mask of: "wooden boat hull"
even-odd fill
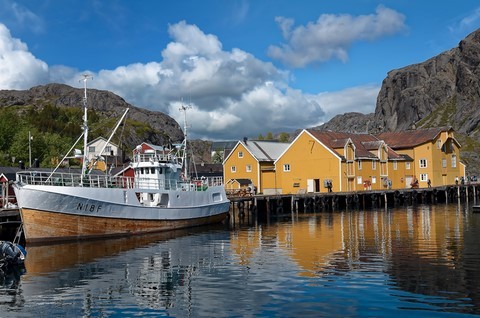
[[[77,240],[81,238],[92,238],[109,237],[153,233],[210,224],[219,223],[225,220],[229,212],[209,216],[191,219],[171,220],[147,220],[112,218],[108,218],[43,211],[29,208],[23,208],[20,210],[24,228],[24,233],[27,244],[54,242]]]

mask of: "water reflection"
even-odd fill
[[[246,225],[230,230],[223,227],[207,228],[112,240],[28,247],[27,273],[14,279],[0,281],[0,311],[2,316],[36,315],[40,309],[48,316],[127,316],[138,315],[195,317],[200,316],[381,316],[406,314],[413,316],[464,313],[479,314],[480,251],[477,242],[480,229],[480,215],[461,205],[411,206],[392,210],[347,211],[334,213],[296,214],[287,220],[250,226]]]
[[[395,289],[419,295],[435,297],[402,296],[402,300],[417,303],[416,305],[403,305],[409,308],[423,310],[425,304],[434,306],[433,310],[461,312],[480,313],[479,285],[480,281],[480,251],[477,240],[480,229],[480,214],[473,214],[470,208],[459,205],[429,206],[425,205],[392,210],[364,211],[351,211],[336,213],[305,214],[295,215],[292,222],[276,224],[267,228],[260,228],[233,234],[231,239],[233,252],[238,255],[241,264],[249,265],[252,255],[265,248],[265,237],[271,246],[277,246],[286,252],[296,262],[301,276],[326,278],[330,275],[345,275],[353,272],[368,273],[383,273],[387,275],[381,283],[387,285],[393,295],[397,295]],[[362,277],[366,286],[370,277]],[[356,281],[357,286],[363,285],[361,281]]]

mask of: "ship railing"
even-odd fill
[[[147,153],[145,154],[138,154],[134,156],[134,163],[151,162],[149,163],[158,162],[169,162],[173,161],[174,157],[174,155],[170,154],[161,154]]]
[[[17,181],[24,184],[35,185],[50,185],[59,186],[82,187],[107,188],[134,188],[170,190],[199,191],[205,190],[209,187],[214,186],[219,186],[223,185],[223,177],[215,177],[201,178],[189,181],[180,181],[176,179],[163,179],[159,180],[150,178],[137,178],[120,176],[100,175],[84,175],[77,173],[56,173],[29,171],[22,171],[17,173]]]
[[[76,173],[54,173],[29,171],[17,172],[17,181],[24,184],[35,185],[46,185],[61,186],[82,187],[107,188],[132,188],[134,185],[134,181],[132,177],[101,175],[84,175]]]

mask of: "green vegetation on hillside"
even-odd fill
[[[456,96],[452,96],[444,103],[438,107],[427,116],[423,118],[417,123],[418,127],[427,128],[446,126],[448,126],[452,116],[455,114],[457,107],[456,100]]]
[[[30,158],[29,145],[31,149],[31,160],[38,159],[41,166],[46,167],[52,167],[56,166],[73,144],[80,136],[82,132],[83,116],[83,109],[75,107],[61,107],[48,104],[38,107],[32,105],[0,107],[0,166],[17,166],[21,160],[28,166]],[[117,123],[117,119],[98,116],[93,109],[88,109],[89,127],[89,141],[100,136],[108,137]],[[147,124],[140,123],[130,119],[126,124],[142,135],[148,135],[156,132]],[[122,127],[116,133],[123,133],[125,137],[128,132]],[[75,148],[83,148],[83,138]],[[111,141],[120,145],[119,136]],[[78,161],[74,160],[69,163],[74,166]],[[29,135],[32,137],[29,144]]]

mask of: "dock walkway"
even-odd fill
[[[231,210],[234,216],[238,213],[239,216],[248,212],[255,214],[259,217],[264,218],[268,218],[272,216],[280,216],[296,212],[324,212],[328,211],[332,212],[341,210],[358,209],[384,208],[399,206],[408,206],[418,204],[450,203],[459,201],[466,202],[476,202],[480,193],[480,184],[469,184],[467,185],[457,185],[425,188],[403,189],[369,190],[346,192],[327,192],[296,194],[283,194],[265,195],[261,194],[242,196],[230,196],[231,204]]]

